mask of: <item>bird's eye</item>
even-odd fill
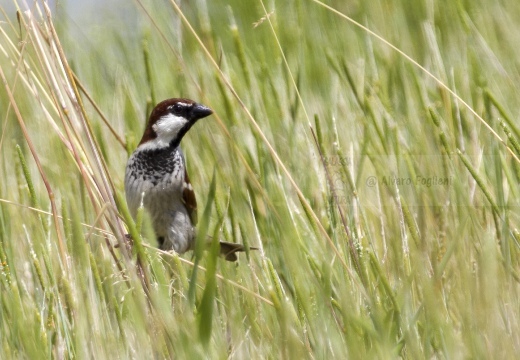
[[[171,109],[174,114],[176,115],[180,115],[182,112],[184,108],[184,107],[179,104],[175,104]]]

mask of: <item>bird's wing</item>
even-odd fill
[[[196,225],[198,220],[197,215],[197,205],[195,193],[193,189],[186,169],[185,170],[184,182],[183,187],[182,200],[188,212],[191,221],[193,225]]]

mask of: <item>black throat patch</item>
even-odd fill
[[[166,148],[156,149],[143,149],[136,152],[133,157],[133,162],[129,166],[129,176],[136,178],[140,178],[146,181],[150,181],[154,186],[158,184],[165,175],[171,174],[184,168],[184,162],[182,153],[179,147],[174,147],[170,146]]]

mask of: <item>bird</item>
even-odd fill
[[[124,182],[126,200],[131,214],[135,220],[140,205],[150,214],[154,231],[160,249],[168,251],[173,250],[180,255],[195,248],[197,216],[197,203],[195,193],[188,175],[185,158],[180,145],[181,141],[194,124],[214,113],[211,109],[201,104],[186,98],[171,98],[158,103],[152,111],[150,115],[140,142],[127,161]],[[220,241],[220,253],[227,261],[237,261],[237,252],[245,250],[244,245]]]

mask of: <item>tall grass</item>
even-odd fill
[[[514,358],[520,348],[519,237],[520,127],[517,123],[520,5],[512,0],[499,2],[399,1],[344,2],[296,1],[230,1],[162,2],[139,0],[109,4],[94,18],[70,19],[63,3],[51,9],[41,2],[17,13],[0,5],[3,15],[0,25],[0,130],[0,347],[4,358],[432,358]],[[218,259],[213,248],[195,265],[189,253],[182,256],[157,250],[146,213],[135,225],[122,198],[125,161],[138,142],[149,111],[158,100],[180,96],[192,98],[214,109],[215,115],[198,123],[182,142],[199,202],[199,211],[208,233],[217,238],[258,247],[234,264]],[[127,231],[136,239],[132,250],[123,245]]]

